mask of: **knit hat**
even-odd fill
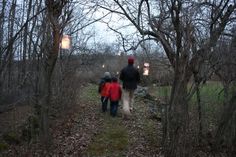
[[[134,62],[134,57],[130,56],[128,59],[128,64],[131,64],[131,66]]]
[[[106,77],[110,78],[111,76],[109,72],[105,72],[104,75],[104,77]]]

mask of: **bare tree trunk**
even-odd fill
[[[14,31],[14,26],[15,14],[16,4],[16,0],[13,0],[12,3],[11,8],[9,14],[10,20],[9,18],[8,32],[9,34],[8,37],[10,41],[13,37]],[[9,54],[8,61],[8,85],[7,83],[8,92],[11,88],[11,80],[12,74],[11,76],[12,68],[12,64],[14,55],[13,52],[14,54],[13,48],[13,44],[11,44],[8,50],[8,53],[6,54]]]
[[[47,147],[50,143],[49,120],[49,108],[51,104],[51,100],[52,92],[51,83],[53,71],[57,60],[57,56],[59,52],[60,34],[60,33],[59,29],[55,28],[53,30],[53,46],[49,53],[48,59],[46,61],[45,65],[46,65],[44,73],[44,92],[43,104],[41,110],[41,127],[42,139],[43,143],[47,145]]]
[[[168,136],[169,130],[168,125],[169,127],[168,123],[169,125],[168,119],[169,121],[169,115],[168,108],[167,104],[165,104],[164,109],[164,113],[163,120],[164,118],[162,125],[163,129],[162,144],[163,146],[167,147],[169,135]]]
[[[227,106],[230,100],[229,92],[229,88],[230,82],[221,81],[223,82],[224,98],[224,105]]]
[[[203,131],[202,116],[202,112],[201,99],[200,90],[199,85],[200,87],[200,82],[202,82],[202,79],[198,77],[199,75],[198,76],[196,72],[194,75],[194,78],[196,89],[197,105],[198,109],[197,107],[198,115],[198,141],[200,145],[203,133],[202,131]]]
[[[175,77],[171,93],[169,113],[169,122],[168,126],[169,130],[168,131],[169,136],[166,140],[167,144],[166,145],[166,150],[167,150],[165,154],[167,157],[185,157],[189,156],[189,151],[190,147],[188,143],[189,141],[188,133],[189,123],[189,116],[187,96],[188,92],[187,87],[189,80],[190,77],[188,69],[187,70],[183,63],[181,66],[175,68]]]
[[[2,61],[3,55],[2,57],[3,53],[3,48],[4,34],[3,35],[4,29],[4,24],[5,14],[6,0],[3,0],[2,3],[1,13],[0,18],[0,68],[2,65]],[[2,73],[0,73],[0,95],[2,95],[2,89],[3,91],[2,84],[3,80],[2,79]]]
[[[1,62],[3,50],[3,45],[4,37],[3,39],[4,33],[3,35],[4,29],[4,24],[5,14],[6,0],[3,0],[2,3],[1,11],[0,16],[0,64],[1,66]]]
[[[198,125],[199,123],[198,137],[199,143],[201,143],[202,135],[203,135],[202,130],[203,130],[202,119],[202,112],[201,99],[199,85],[199,83],[197,83],[196,86],[196,94],[197,98],[198,110]]]
[[[170,125],[170,151],[168,154],[168,156],[174,157],[174,156],[178,157],[182,156],[183,157],[188,156],[187,145],[187,139],[188,139],[187,135],[189,119],[188,116],[188,104],[185,99],[187,95],[187,82],[183,81],[184,82],[177,82],[176,84],[177,88],[174,92],[174,94],[176,94],[175,98],[172,100],[171,105],[173,105],[173,109],[170,113],[170,121],[169,119]]]
[[[217,144],[218,146],[222,144],[224,144],[228,146],[228,149],[234,149],[230,151],[236,151],[235,145],[236,133],[235,135],[236,129],[236,95],[234,90],[233,94],[234,93],[230,100],[228,104],[226,104],[220,119],[220,122],[217,129],[216,134]]]
[[[26,23],[25,28],[24,26],[23,37],[23,60],[22,73],[21,78],[25,78],[24,77],[26,73],[26,61],[27,49],[29,52],[28,46],[30,42],[27,41],[29,41],[28,38],[28,31],[29,23]],[[32,0],[30,0],[28,1],[27,10],[26,19],[27,21],[30,17],[31,10],[32,6]]]
[[[59,52],[59,46],[61,37],[62,25],[60,22],[59,18],[62,14],[63,7],[67,4],[68,1],[64,0],[60,2],[48,0],[44,0],[47,7],[47,18],[50,22],[50,30],[52,33],[51,40],[52,38],[52,46],[46,50],[49,51],[45,53],[46,58],[44,66],[44,75],[43,73],[44,80],[44,84],[43,93],[44,97],[43,98],[43,102],[41,108],[40,118],[41,122],[41,139],[42,143],[46,146],[46,149],[48,149],[51,141],[50,140],[49,123],[50,125],[49,118],[49,109],[51,105],[52,89],[51,84],[52,76]]]

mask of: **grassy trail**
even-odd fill
[[[161,128],[159,123],[155,120],[151,119],[148,110],[148,106],[140,98],[136,98],[135,103],[135,109],[132,115],[131,119],[127,120],[122,119],[121,112],[121,107],[118,108],[118,117],[110,117],[109,112],[105,113],[100,113],[101,107],[99,96],[97,93],[96,86],[91,85],[86,87],[82,95],[84,101],[90,102],[91,104],[95,104],[98,113],[97,118],[102,118],[102,123],[98,126],[99,130],[97,134],[93,136],[91,141],[88,145],[87,149],[83,152],[83,156],[100,157],[130,157],[135,156],[144,157],[158,156],[160,151],[160,147],[158,143],[160,140],[160,136]]]

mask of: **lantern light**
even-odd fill
[[[151,64],[147,63],[144,63],[143,74],[144,76],[148,76],[149,74],[149,65]]]
[[[138,69],[141,67],[138,65],[137,68]]]
[[[144,67],[149,67],[149,63],[144,63]]]
[[[64,49],[70,49],[71,45],[71,43],[70,36],[68,35],[63,35],[61,43],[61,48]]]
[[[102,68],[105,68],[105,65],[103,63]]]
[[[144,68],[143,70],[143,74],[144,76],[148,76],[149,74],[149,69],[148,68]]]
[[[210,50],[212,53],[214,49],[213,48],[212,46],[210,49]]]

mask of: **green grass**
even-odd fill
[[[164,99],[165,100],[169,98],[170,96],[171,90],[171,86],[159,86],[161,87],[152,88],[151,92],[153,93],[150,93],[157,97],[161,99]]]
[[[8,149],[9,145],[8,144],[4,142],[0,142],[0,152],[5,150]]]
[[[121,119],[116,117],[117,118],[111,118],[110,116],[106,115],[104,115],[104,119],[105,118],[103,130],[97,135],[93,141],[89,146],[87,152],[86,151],[87,156],[105,157],[109,157],[111,156],[113,157],[118,156],[116,157],[122,156],[128,145],[128,134],[126,129],[121,123]]]
[[[218,82],[208,82],[208,83],[201,86],[200,88],[201,98],[204,102],[208,102],[216,104],[217,103],[223,103],[224,99],[222,89],[223,89],[222,85]],[[151,91],[153,95],[161,99],[169,98],[170,96],[171,90],[171,86],[161,86],[159,87],[152,87]],[[196,92],[192,97],[190,101],[192,103],[196,102]],[[190,89],[190,84],[188,88]]]
[[[14,132],[10,132],[5,134],[4,133],[3,137],[2,137],[5,142],[9,144],[19,144],[20,143],[20,139],[16,133]]]
[[[155,148],[160,146],[160,136],[159,138],[158,133],[155,121],[149,120],[145,120],[144,125],[145,138],[147,139],[149,146],[150,147],[155,149]]]
[[[92,103],[94,102],[98,102],[100,100],[100,96],[98,92],[98,86],[94,84],[89,84],[84,88],[83,89],[82,93],[81,91],[81,96],[80,96],[82,101],[88,101]]]
[[[108,112],[104,114],[99,112],[99,116],[101,116],[103,120],[103,124],[99,126],[101,131],[93,138],[87,149],[84,153],[84,156],[101,157],[116,157],[124,156],[124,153],[128,146],[128,133],[125,127],[122,123],[122,118],[120,117],[111,117]],[[83,88],[81,95],[81,100],[90,104],[99,104],[100,100],[100,96],[98,92],[98,86],[95,84],[88,84],[87,86]]]
[[[214,126],[217,122],[219,117],[222,110],[224,100],[224,96],[222,91],[223,87],[220,82],[212,81],[210,82],[208,82],[200,87],[200,93],[202,108],[203,118],[205,119],[204,124],[205,122],[207,126]],[[153,92],[154,96],[158,97],[160,99],[165,100],[170,97],[171,87],[169,86],[163,86],[161,87],[152,87],[151,91]],[[194,110],[197,110],[197,98],[196,93],[195,93],[190,100],[190,112]],[[191,85],[188,86],[189,90]]]
[[[205,102],[210,102],[212,105],[212,103],[216,104],[223,103],[224,99],[223,92],[221,92],[223,88],[221,84],[218,82],[209,82],[206,84],[202,85],[200,89],[200,93],[201,99]],[[192,101],[195,100],[196,102],[196,93],[194,96],[193,94]]]
[[[203,85],[200,91],[201,100],[202,104],[203,118],[205,119],[204,124],[205,122],[205,126],[215,126],[221,114],[222,108],[223,110],[224,97],[223,92],[221,92],[223,88],[221,84],[218,82],[208,82],[207,84]],[[196,95],[194,95],[193,98],[196,101],[193,101],[193,105],[197,105]]]

